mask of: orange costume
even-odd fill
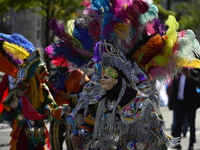
[[[76,93],[80,92],[82,88],[83,85],[81,84],[80,83],[82,79],[83,73],[83,72],[79,70],[75,70],[73,71],[69,73],[68,73],[66,78],[67,78],[64,82],[64,89],[59,89],[60,93],[59,94],[55,94],[54,99],[56,102],[58,106],[62,106],[63,104],[67,104],[72,107],[75,105],[76,105],[76,101],[77,97]],[[54,117],[59,120],[61,119],[61,109],[57,109],[59,110],[55,110],[53,114]],[[64,97],[60,94],[62,93],[62,95],[65,91],[71,93],[72,98],[71,100],[63,98]],[[85,77],[85,81],[87,81],[89,80],[87,76]]]

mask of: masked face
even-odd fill
[[[111,90],[118,82],[118,79],[115,79],[118,77],[118,73],[117,72],[114,68],[109,67],[103,70],[102,71],[102,78],[100,82],[103,89],[107,91]]]
[[[46,78],[49,74],[49,73],[46,67],[44,66],[43,66],[39,68],[39,71],[36,71],[36,76],[37,80],[41,83],[46,83],[47,79]]]

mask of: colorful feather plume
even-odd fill
[[[99,30],[99,26],[98,19],[94,19],[90,17],[85,17],[81,18],[78,18],[78,19],[74,21],[70,20],[67,22],[68,26],[64,30],[64,26],[58,23],[58,21],[56,18],[52,20],[51,20],[50,24],[49,24],[55,36],[57,36],[60,40],[60,41],[47,47],[45,50],[47,54],[51,59],[53,64],[57,66],[58,64],[62,66],[66,66],[63,61],[62,61],[63,63],[57,63],[61,60],[66,60],[69,64],[71,62],[79,67],[83,66],[83,65],[88,63],[93,56],[93,48],[95,44],[96,41],[99,40],[99,36],[100,32],[98,32],[97,27]],[[89,28],[93,25],[97,25],[95,27]],[[91,34],[92,31],[96,31],[92,33]],[[65,31],[67,30],[68,32]]]
[[[35,48],[31,42],[29,41],[23,36],[19,34],[14,34],[10,35],[2,33],[0,33],[0,50],[1,60],[0,71],[5,73],[14,77],[16,77],[20,66],[29,55],[35,51]]]
[[[119,48],[125,55],[127,55],[132,52],[133,47],[137,45],[142,39],[143,41],[143,34],[147,34],[146,28],[147,28],[146,24],[153,21],[154,19],[158,17],[157,15],[158,11],[157,7],[148,1],[138,0],[117,0],[111,1],[107,0],[105,1],[101,1],[91,0],[91,8],[98,11],[101,14],[102,18],[101,36],[100,37],[102,41],[106,41],[113,44],[114,46]],[[147,29],[150,29],[149,25]]]
[[[194,34],[192,30],[182,31],[178,34],[177,30],[178,28],[178,24],[174,16],[169,16],[169,18],[165,21],[167,27],[168,25],[168,29],[165,33],[157,24],[156,27],[159,32],[155,35],[150,38],[147,42],[138,49],[136,51],[132,56],[132,60],[133,60],[138,63],[141,68],[145,70],[148,74],[154,78],[159,80],[168,79],[175,76],[180,69],[184,67],[195,68],[200,68],[200,61],[196,58],[199,57],[200,52],[199,43],[196,39]]]
[[[103,52],[108,51],[104,49],[104,43],[108,43],[112,44],[115,48],[119,49],[126,57],[126,58],[136,62],[147,74],[155,79],[161,80],[170,78],[174,77],[181,68],[186,67],[200,68],[200,61],[196,58],[199,58],[200,53],[199,42],[196,40],[195,35],[192,30],[189,30],[178,32],[179,25],[174,16],[170,15],[163,25],[158,17],[158,8],[153,4],[151,0],[104,0],[106,1],[98,0],[90,0],[90,3],[86,3],[87,7],[88,7],[86,13],[93,12],[98,12],[101,17],[101,32],[100,39],[101,41],[96,44],[94,54],[94,61],[97,63],[102,62],[101,53],[99,53],[99,48]]]
[[[20,34],[15,33],[10,35],[2,33],[0,33],[0,37],[4,39],[6,41],[12,44],[15,44],[19,46],[24,47],[22,48],[28,51],[28,53],[33,53],[36,49],[33,44],[34,43],[32,43],[25,38],[25,37]]]
[[[30,53],[29,53],[22,47],[15,44],[7,43],[9,42],[4,41],[3,45],[2,46],[2,47],[6,53],[10,55],[11,57],[12,55],[13,60],[17,60],[15,61],[19,63],[17,64],[20,64],[24,62],[22,61],[30,55]]]
[[[83,49],[91,53],[93,53],[93,47],[95,43],[95,42],[90,35],[88,29],[89,31],[88,25],[89,27],[90,19],[91,18],[85,17],[84,18],[80,18],[76,19],[74,23],[74,27],[73,36],[80,41],[81,45],[82,45]]]

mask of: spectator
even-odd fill
[[[187,117],[190,129],[190,133],[189,150],[193,150],[194,148],[194,144],[196,141],[195,130],[195,126],[196,110],[199,106],[199,98],[196,89],[200,84],[200,76],[198,70],[194,69],[188,69],[184,68],[173,81],[168,90],[169,92],[169,109],[174,111],[174,116],[175,121],[173,133],[173,137],[178,138],[176,137],[181,137],[183,123],[184,123],[186,117]],[[181,149],[181,144],[178,145],[173,148],[179,149],[177,150]]]

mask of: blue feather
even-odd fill
[[[6,41],[10,43],[15,44],[19,46],[21,46],[25,49],[30,53],[33,53],[36,49],[33,45],[33,43],[32,43],[25,38],[25,37],[20,34],[15,33],[11,35],[2,33],[0,33],[0,37],[4,39]]]
[[[110,9],[110,1],[108,0],[91,0],[91,5],[93,10],[94,9],[102,13],[102,14],[107,13]]]
[[[53,56],[63,56],[71,62],[72,62],[78,66],[79,67],[83,65],[83,64],[87,64],[91,58],[88,58],[81,55],[81,51],[79,54],[77,50],[76,54],[75,51],[73,51],[71,47],[67,45],[63,42],[61,42],[57,45],[59,45],[58,47],[55,43],[54,46],[53,44],[54,50]]]
[[[93,51],[94,43],[94,41],[90,35],[89,36],[88,29],[74,28],[73,36],[78,39],[81,43],[83,47],[85,50],[91,52],[89,53],[93,53],[94,49]]]
[[[158,8],[153,4],[149,4],[149,8],[147,12],[146,13],[141,15],[140,18],[140,20],[138,20],[142,23],[140,24],[146,24],[148,22],[152,21],[156,18],[158,17]]]
[[[101,35],[100,36],[101,40],[108,40],[108,38],[112,35],[113,31],[113,24],[110,23],[113,21],[114,15],[113,13],[107,13],[102,20],[102,29],[101,30],[103,31]]]

